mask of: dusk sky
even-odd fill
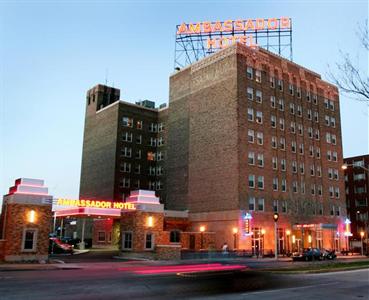
[[[143,99],[154,100],[157,105],[168,101],[169,88],[168,79],[173,70],[175,35],[175,25],[184,22],[212,21],[234,19],[263,18],[287,16],[293,19],[293,61],[320,74],[327,80],[328,65],[333,65],[340,60],[340,50],[349,53],[361,67],[364,74],[368,72],[368,54],[361,48],[356,33],[360,24],[364,24],[368,16],[368,1],[170,1],[0,1],[0,99],[1,103],[0,128],[0,190],[4,195],[17,177],[44,178],[50,193],[57,197],[78,197],[85,108],[85,95],[87,90],[98,83],[104,83],[107,76],[108,84],[121,89],[121,99],[131,102]],[[368,106],[341,95],[341,114],[344,156],[368,154]]]

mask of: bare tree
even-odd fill
[[[342,58],[341,62],[336,63],[337,72],[333,72],[330,68],[328,75],[331,79],[335,85],[337,85],[340,90],[349,95],[356,100],[360,101],[365,102],[369,105],[369,87],[368,66],[359,66],[359,63],[354,63],[350,55],[341,51],[340,51]],[[368,23],[366,19],[364,26],[359,27],[359,31],[357,33],[358,38],[360,39],[361,45],[368,53],[369,49]],[[363,74],[363,69],[366,69],[366,74]]]

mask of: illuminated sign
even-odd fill
[[[272,18],[266,19],[260,18],[256,19],[236,20],[231,20],[211,22],[208,21],[195,23],[183,23],[177,27],[177,35],[208,35],[207,41],[206,45],[207,49],[213,49],[224,48],[237,42],[247,45],[254,48],[257,47],[257,33],[274,31],[276,30],[291,29],[291,20],[287,17],[283,17],[281,18]],[[219,36],[213,38],[214,34],[222,34]],[[228,33],[232,35],[222,35]]]
[[[314,224],[296,224],[295,227],[298,228],[314,228],[317,226]]]
[[[252,217],[250,213],[246,213],[244,217],[243,216],[243,221],[244,227],[243,225],[244,233],[247,236],[252,234],[251,229],[251,221]]]
[[[118,209],[131,210],[135,210],[136,208],[134,204],[133,203],[115,202],[96,200],[86,200],[82,199],[80,200],[59,198],[57,201],[57,205],[64,206],[74,206],[78,207],[95,208],[105,208]]]
[[[350,220],[346,218],[344,224],[345,222],[345,230],[344,235],[347,236],[352,236],[352,234],[350,228],[351,221]]]

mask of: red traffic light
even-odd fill
[[[273,218],[275,222],[277,222],[279,218],[279,214],[278,213],[274,213]]]

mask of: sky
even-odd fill
[[[25,177],[44,179],[50,193],[57,197],[78,197],[85,110],[85,95],[87,90],[97,84],[105,83],[121,89],[121,99],[132,102],[142,99],[150,99],[159,104],[168,102],[169,86],[169,76],[173,72],[175,37],[175,26],[183,22],[212,21],[234,19],[263,18],[288,16],[293,20],[293,58],[295,62],[320,74],[327,80],[328,68],[340,60],[340,51],[350,54],[364,73],[368,73],[368,54],[362,50],[356,34],[359,24],[364,24],[368,16],[368,1],[262,1],[97,1],[0,1],[0,191],[5,195],[16,178]],[[344,157],[368,154],[368,106],[341,95],[341,115]]]

